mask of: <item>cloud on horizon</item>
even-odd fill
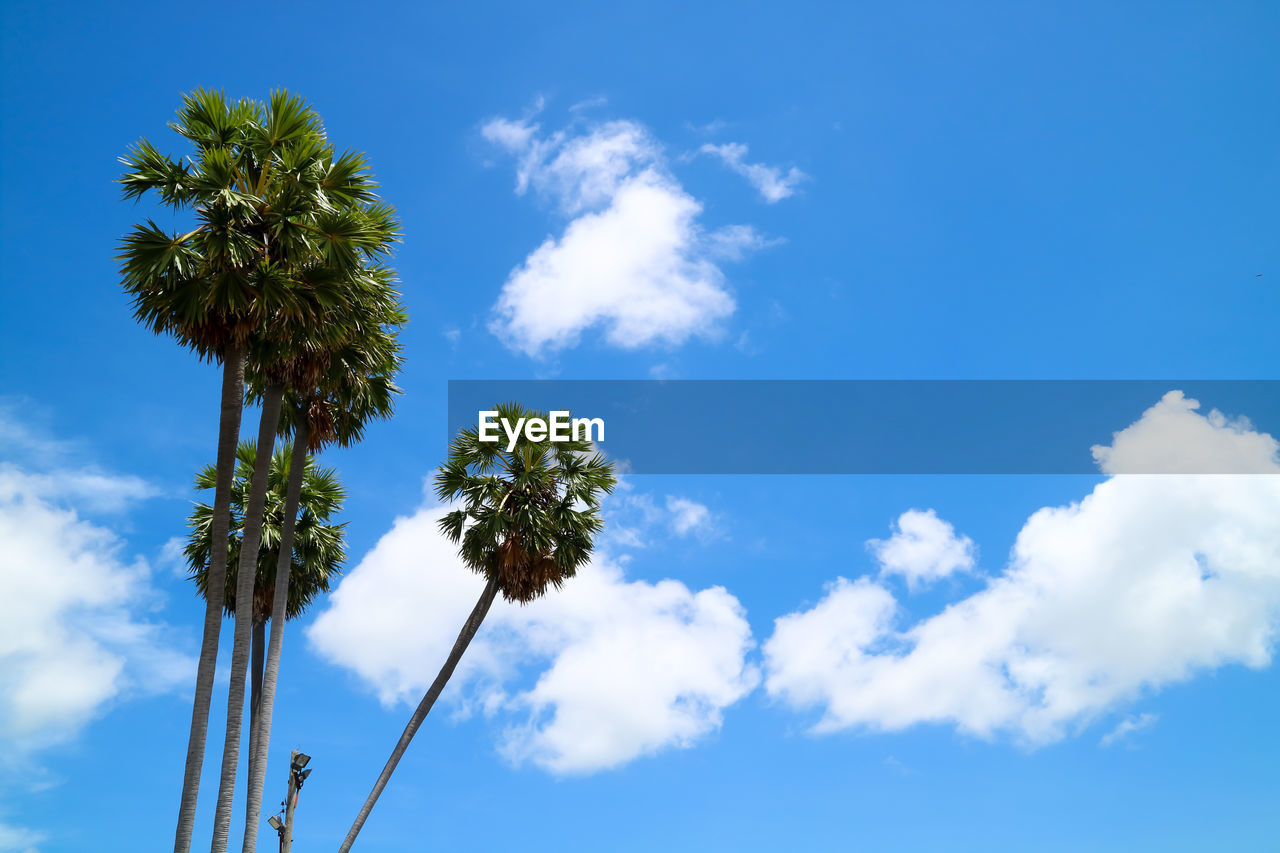
[[[1223,666],[1264,667],[1270,663],[1280,619],[1280,475],[1274,440],[1216,412],[1198,413],[1199,403],[1173,391],[1096,453],[1104,469],[1127,471],[1187,452],[1234,470],[1267,471],[1270,476],[1196,475],[1116,475],[1099,484],[1081,502],[1037,510],[1019,532],[1008,567],[981,590],[933,615],[908,624],[893,593],[871,578],[835,579],[817,605],[780,617],[764,647],[766,692],[791,708],[820,714],[812,730],[819,733],[852,728],[893,732],[924,723],[944,724],[985,739],[1005,734],[1030,747],[1061,739],[1147,694]]]

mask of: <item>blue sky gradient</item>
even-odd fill
[[[113,533],[118,564],[144,567],[126,619],[155,626],[146,644],[179,658],[197,652],[203,608],[165,550],[189,512],[191,474],[213,458],[219,372],[134,324],[112,260],[118,237],[155,209],[120,201],[117,158],[140,136],[179,151],[167,126],[182,93],[201,85],[259,99],[282,85],[310,99],[337,145],[365,150],[405,229],[395,261],[410,314],[399,412],[354,449],[326,453],[348,486],[348,577],[398,520],[428,507],[423,481],[440,461],[448,379],[1272,379],[1280,356],[1280,110],[1280,6],[1264,3],[680,3],[148,5],[6,3],[0,12],[0,234],[4,258],[0,324],[0,477],[94,472],[109,478],[119,506],[94,491],[49,487],[37,500]],[[823,709],[795,707],[763,684],[722,708],[710,730],[594,772],[558,773],[504,756],[500,744],[520,712],[475,712],[484,684],[463,685],[426,723],[362,834],[357,850],[614,850],[1267,850],[1277,835],[1280,682],[1272,665],[1231,660],[1141,689],[1068,721],[1060,736],[1031,745],[1002,729],[985,738],[946,722],[811,732]],[[634,477],[610,524],[639,527],[644,547],[611,541],[609,554],[629,582],[675,580],[695,592],[721,586],[738,601],[753,641],[744,665],[768,675],[764,649],[778,618],[814,608],[837,578],[881,577],[869,540],[887,539],[904,511],[929,508],[974,543],[973,565],[912,594],[901,576],[885,576],[904,628],[980,592],[1005,571],[1018,534],[1036,510],[1079,502],[1107,478],[1098,476]],[[554,189],[516,192],[520,155],[485,132],[495,119],[573,140],[616,121],[642,132],[662,179],[699,205],[691,240],[752,231],[736,258],[698,254],[734,307],[679,338],[621,347],[598,322],[531,356],[503,335],[496,306],[513,270],[577,219]],[[51,742],[33,745],[1,730],[0,852],[163,849],[172,834],[190,711],[190,679],[136,676]],[[316,757],[298,812],[295,850],[336,848],[411,709],[380,702],[374,680],[321,654],[307,632],[324,603],[287,635],[265,804],[281,797],[290,747]],[[745,162],[804,173],[791,194],[772,202],[702,145],[747,144]],[[196,845],[210,833],[226,682],[216,689]],[[504,684],[508,697],[536,684],[547,662],[522,661]],[[669,497],[706,507],[707,515],[681,533]],[[4,574],[43,571],[10,559]],[[1101,743],[1126,720],[1135,730]]]

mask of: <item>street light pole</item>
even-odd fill
[[[293,819],[296,802],[297,790],[295,786],[295,773],[292,766],[292,760],[298,754],[295,749],[291,754],[291,764],[289,770],[287,793],[285,804],[285,813],[284,826],[281,836],[280,853],[290,853],[292,840]]]
[[[299,792],[311,770],[305,769],[311,757],[296,750],[292,750],[290,762],[287,795],[285,803],[285,814],[283,826],[280,832],[280,853],[290,853],[292,841],[293,818]]]

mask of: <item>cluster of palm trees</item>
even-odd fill
[[[365,155],[330,145],[318,114],[304,100],[281,89],[264,103],[203,89],[188,93],[171,125],[192,151],[178,159],[142,139],[121,158],[127,170],[120,180],[127,200],[152,195],[173,211],[192,215],[191,230],[170,232],[149,219],[121,238],[121,280],[139,322],[223,368],[216,464],[197,475],[197,487],[214,491],[213,504],[195,507],[186,555],[206,607],[174,850],[186,853],[191,847],[224,607],[234,618],[226,726],[210,853],[225,853],[228,846],[243,728],[246,682],[252,684],[243,852],[256,850],[285,623],[324,590],[343,562],[342,526],[328,523],[344,498],[335,474],[318,469],[311,453],[360,441],[369,422],[391,416],[402,355],[397,335],[408,319],[388,261],[400,227],[393,208],[380,200]],[[611,464],[584,442],[519,442],[508,451],[468,430],[459,434],[436,478],[437,494],[456,507],[442,520],[443,533],[459,544],[464,563],[487,578],[486,586],[450,655],[409,722],[340,849],[348,851],[413,736],[423,722],[497,595],[525,604],[560,584],[586,562],[601,526],[600,498],[616,484]],[[257,443],[239,443],[242,413],[248,404],[260,411]],[[537,415],[510,403],[499,411],[512,419]]]

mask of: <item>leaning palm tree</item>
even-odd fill
[[[149,219],[123,238],[120,257],[124,290],[133,298],[135,317],[157,333],[171,334],[204,359],[223,362],[223,380],[209,569],[212,588],[225,584],[227,531],[247,353],[266,339],[283,346],[302,327],[316,327],[324,306],[340,301],[346,282],[342,274],[385,252],[397,229],[392,209],[376,202],[361,155],[337,155],[325,139],[319,117],[300,98],[277,90],[265,105],[248,99],[232,101],[219,92],[199,90],[186,95],[172,128],[194,148],[191,156],[178,160],[142,139],[122,159],[128,170],[121,179],[126,199],[154,194],[169,208],[194,214],[195,227],[184,233],[168,232]],[[221,620],[221,603],[213,596],[207,602],[174,852],[189,851],[205,747]],[[237,626],[228,707],[228,725],[214,834],[214,853],[225,850],[237,760],[250,627],[247,610]],[[244,550],[256,555],[269,452],[251,490]],[[278,417],[271,395],[265,400],[258,445],[269,449]],[[252,583],[252,555],[240,578]],[[251,598],[251,587],[240,598],[241,604]]]
[[[295,456],[304,453],[308,445],[317,450],[329,444],[347,446],[361,440],[367,422],[388,417],[393,413],[394,395],[400,392],[393,382],[402,362],[396,331],[407,319],[387,272],[378,270],[374,278],[383,283],[376,297],[348,305],[347,324],[362,331],[335,350],[315,349],[296,356],[291,363],[294,390],[287,395],[285,425],[293,428]],[[287,522],[282,529],[277,578],[272,605],[273,621],[258,709],[251,714],[250,757],[243,853],[255,853],[269,748],[274,701],[285,622],[278,614],[284,612],[291,595],[291,567],[283,557],[295,531]],[[286,519],[291,518],[303,486],[294,469],[286,490]]]
[[[280,555],[288,553],[291,580],[285,617],[292,621],[302,614],[319,595],[328,591],[334,578],[340,574],[345,557],[344,524],[330,524],[330,518],[342,508],[346,494],[334,469],[319,467],[315,457],[304,455],[300,502],[295,509],[295,534],[288,546],[282,539],[286,521],[286,493],[295,457],[289,445],[276,450],[271,460],[263,533],[253,593],[253,635],[250,718],[258,716],[263,673],[264,627],[272,617],[272,603],[279,577]],[[209,557],[212,545],[212,506],[197,502],[188,519],[189,532],[184,551],[190,573],[200,595],[206,597],[209,591]],[[251,442],[241,442],[237,451],[237,466],[232,491],[232,517],[227,546],[232,565],[237,567],[243,523],[256,456],[256,446]],[[223,590],[223,607],[228,615],[235,611],[236,572],[229,572]],[[216,467],[211,465],[198,472],[194,486],[200,491],[216,487]]]
[[[348,852],[409,744],[440,695],[499,592],[509,601],[525,605],[564,583],[589,559],[596,536],[603,527],[599,501],[617,484],[612,463],[593,451],[589,441],[533,442],[522,434],[510,452],[501,443],[481,441],[475,428],[463,430],[451,444],[448,461],[436,472],[435,489],[440,500],[460,504],[440,520],[441,531],[458,547],[463,563],[487,579],[485,587],[440,671],[418,705],[341,846],[340,853]],[[519,418],[548,417],[513,403],[496,407],[500,416],[515,424]]]

